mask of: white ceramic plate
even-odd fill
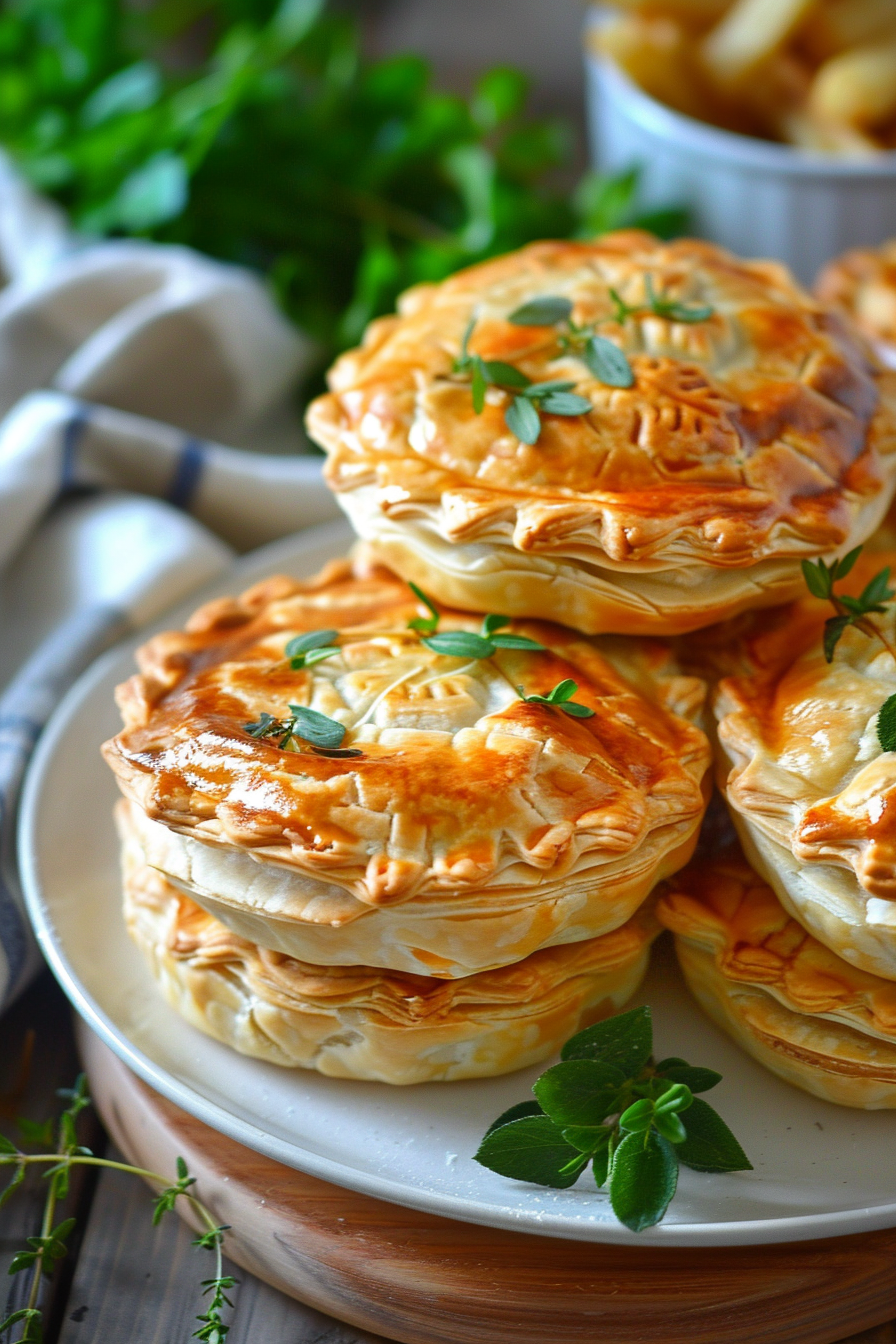
[[[45,954],[78,1012],[125,1062],[159,1092],[231,1138],[290,1166],[387,1200],[468,1221],[582,1240],[625,1242],[634,1238],[613,1219],[606,1199],[585,1176],[573,1190],[553,1191],[505,1180],[477,1165],[471,1157],[485,1128],[504,1108],[526,1097],[539,1068],[497,1079],[401,1088],[339,1080],[246,1059],[187,1026],[163,1003],[121,921],[117,845],[110,813],[118,790],[97,749],[120,726],[112,688],[132,672],[135,641],[100,658],[62,702],[38,745],[25,790],[20,837],[27,902]],[[663,1224],[637,1238],[638,1242],[671,1245],[741,1244],[817,1238],[896,1225],[896,1165],[892,1160],[896,1115],[850,1111],[812,1099],[764,1072],[707,1021],[688,997],[667,948],[658,948],[644,997],[654,1008],[658,1055],[679,1055],[720,1070],[725,1079],[710,1097],[741,1139],[756,1169],[748,1174],[709,1176],[683,1170],[678,1193]],[[249,558],[207,595],[235,591],[278,569],[303,577],[346,548],[348,531],[339,524],[293,537]],[[162,624],[179,624],[196,604],[196,598]]]

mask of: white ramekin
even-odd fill
[[[896,234],[896,151],[854,160],[835,159],[725,131],[680,114],[649,96],[610,60],[590,51],[586,36],[586,70],[590,142],[594,164],[600,171],[613,172],[640,165],[642,200],[649,208],[680,203],[691,208],[693,231],[747,257],[773,257],[787,263],[804,283],[811,283],[825,261],[852,246],[877,245]]]

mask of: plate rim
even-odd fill
[[[171,1074],[135,1045],[95,1001],[70,963],[52,917],[52,903],[43,896],[37,840],[44,782],[52,767],[55,743],[84,702],[89,701],[113,662],[140,645],[152,631],[164,628],[231,583],[259,581],[279,563],[295,564],[302,554],[352,536],[346,524],[339,521],[321,524],[275,541],[236,560],[212,581],[97,657],[64,695],[45,725],[28,765],[22,789],[17,830],[18,849],[24,900],[39,946],[54,975],[79,1016],[136,1075],[170,1101],[215,1130],[281,1164],[361,1194],[451,1219],[523,1233],[590,1243],[677,1247],[755,1245],[809,1241],[886,1229],[896,1225],[896,1202],[877,1206],[773,1218],[682,1224],[663,1224],[637,1235],[614,1223],[572,1224],[568,1215],[541,1210],[531,1216],[508,1205],[483,1204],[474,1198],[425,1189],[358,1169],[282,1140],[203,1096],[198,1090]]]

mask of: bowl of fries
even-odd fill
[[[807,283],[831,256],[853,246],[877,245],[896,233],[896,0],[616,0],[594,7],[586,31],[590,123],[594,156],[601,171],[618,171],[638,163],[647,205],[683,201],[692,208],[694,230],[742,255],[774,256],[784,261]]]

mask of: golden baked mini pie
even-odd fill
[[[816,292],[820,299],[843,310],[875,344],[883,360],[891,367],[896,367],[896,238],[875,249],[854,249],[831,261],[821,272],[816,283]]]
[[[493,647],[490,656],[453,656],[428,645],[461,630],[474,653],[486,643],[476,619],[456,612],[434,616],[393,573],[361,561],[335,562],[309,583],[279,577],[201,609],[182,631],[156,636],[138,652],[141,673],[118,690],[126,728],[103,749],[129,804],[149,862],[241,937],[314,964],[375,966],[451,978],[518,961],[541,948],[600,936],[625,923],[656,884],[690,858],[703,814],[711,753],[705,734],[691,721],[700,711],[705,687],[677,671],[667,647],[656,641],[590,640],[548,622],[487,623],[495,640],[542,649]],[[294,712],[307,721],[309,713],[319,742],[288,734]],[[308,631],[321,647],[291,660],[286,651]]]
[[[883,749],[878,735],[879,711],[896,689],[896,610],[891,602],[871,617],[873,633],[847,626],[828,663],[823,646],[824,623],[835,616],[830,603],[808,596],[775,613],[757,614],[742,627],[731,657],[741,665],[736,674],[721,679],[715,699],[719,747],[719,779],[748,859],[775,890],[785,908],[817,938],[846,961],[873,974],[896,981],[896,752]],[[894,553],[868,552],[836,590],[855,598],[884,565],[896,565]]]
[[[776,263],[740,260],[711,244],[693,240],[665,243],[633,230],[590,242],[541,242],[404,294],[397,315],[373,322],[362,346],[341,356],[330,373],[331,391],[309,408],[308,432],[328,452],[327,477],[357,531],[391,567],[455,608],[554,619],[585,632],[659,635],[686,632],[752,608],[787,601],[799,592],[799,559],[844,552],[871,534],[884,514],[896,483],[896,375],[881,371],[858,333],[837,311],[814,300]]]
[[[531,1065],[552,1054],[578,1027],[612,1014],[635,992],[646,971],[650,945],[659,929],[647,903],[622,927],[602,937],[540,951],[516,964],[453,981],[362,966],[318,966],[258,946],[240,937],[185,896],[147,863],[123,810],[125,919],[166,999],[188,1022],[242,1053],[284,1066],[312,1068],[331,1076],[404,1084],[492,1076]]]
[[[896,1108],[896,985],[847,964],[809,934],[789,916],[769,886],[750,868],[735,845],[727,851],[691,865],[676,877],[657,905],[657,917],[674,933],[679,961],[689,986],[706,1013],[756,1059],[785,1080],[830,1102],[866,1109]]]

